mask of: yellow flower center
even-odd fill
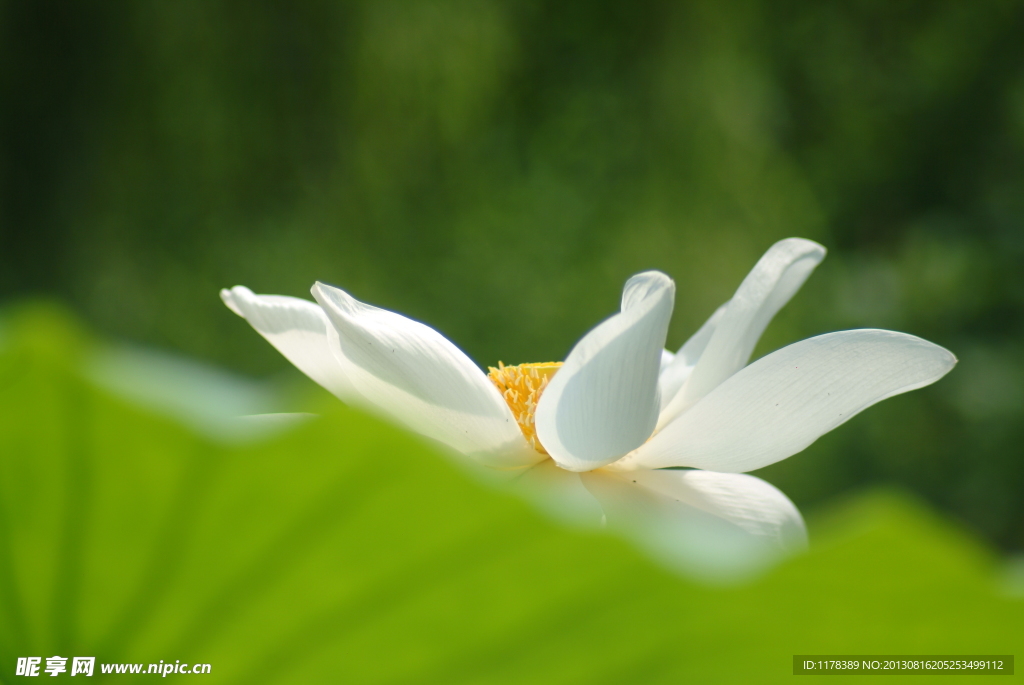
[[[534,417],[537,403],[552,377],[562,365],[562,362],[530,363],[513,366],[505,366],[500,360],[497,368],[489,367],[488,377],[501,393],[511,410],[521,430],[531,447],[543,454],[548,454],[537,437]]]

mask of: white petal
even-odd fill
[[[675,360],[679,361],[688,366],[695,366],[706,348],[719,323],[729,307],[729,301],[717,308],[712,315],[686,342],[678,351]]]
[[[584,336],[573,349],[542,395],[536,411],[536,430],[541,443],[560,467],[573,471],[590,470],[614,461],[643,443],[654,430],[660,408],[658,378],[663,348],[673,304],[675,286],[671,279],[659,272],[651,271],[636,275],[627,282],[623,294],[621,312],[609,318]]]
[[[803,450],[821,436],[868,407],[891,396],[929,385],[950,371],[956,362],[954,355],[940,346],[907,334],[883,330],[865,329],[831,333],[795,343],[760,359],[733,376],[617,465],[624,468],[659,468],[673,466],[690,466],[718,471],[743,472],[761,468]]]
[[[728,307],[727,303],[719,307],[714,313],[687,341],[679,350],[676,355],[672,355],[666,351],[663,355],[661,371],[659,378],[659,385],[661,393],[661,408],[663,412],[675,396],[683,386],[706,347],[720,320]],[[665,414],[659,417],[659,428],[667,422],[669,416]]]
[[[244,286],[237,286],[229,290],[224,288],[219,295],[229,308],[243,318],[293,364],[314,381],[345,402],[358,404],[360,400],[341,366],[332,353],[327,338],[327,329],[331,327],[326,316],[317,304],[297,298],[271,295],[257,295]]]
[[[644,470],[628,472],[602,470],[581,474],[581,480],[602,505],[611,527],[623,529],[651,551],[671,565],[711,580],[730,580],[750,572],[785,553],[803,549],[806,545],[806,531],[800,513],[788,498],[775,487],[753,476],[693,470]]]
[[[581,482],[580,474],[559,468],[550,458],[543,461],[529,468],[511,483],[512,488],[524,496],[551,517],[566,524],[592,528],[601,527],[603,512],[599,504]]]
[[[690,367],[672,365],[677,355],[667,350],[662,350],[658,379],[659,395],[659,413],[664,409],[675,394],[680,388],[688,375]]]
[[[698,361],[681,392],[677,393],[663,414],[662,424],[681,414],[726,379],[745,366],[762,333],[772,318],[793,296],[825,255],[825,248],[812,241],[790,237],[773,245],[757,263],[739,287],[719,320]]]
[[[382,412],[417,432],[442,443],[487,465],[502,468],[519,467],[539,462],[544,456],[529,447],[508,406],[495,387],[469,357],[434,329],[395,313],[359,302],[340,289],[317,282],[312,291],[333,325],[330,334],[333,350],[356,389]]]

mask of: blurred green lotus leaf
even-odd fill
[[[0,682],[11,682],[18,656],[95,656],[98,663],[204,662],[213,665],[209,683],[422,682],[568,683],[623,682],[788,682],[795,653],[1011,653],[1019,646],[1022,600],[1000,590],[995,557],[966,534],[899,493],[869,493],[811,521],[812,550],[747,585],[725,589],[701,586],[662,569],[627,542],[600,531],[562,527],[515,496],[479,482],[412,436],[343,406],[259,442],[220,442],[113,394],[84,370],[88,338],[54,311],[36,309],[6,318],[0,351]]]

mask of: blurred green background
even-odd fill
[[[216,297],[219,288],[243,283],[258,292],[304,296],[315,279],[340,285],[358,298],[432,324],[483,365],[561,359],[581,334],[617,308],[622,282],[636,271],[657,267],[675,278],[679,292],[668,344],[676,348],[732,292],[759,256],[776,240],[795,235],[823,242],[830,255],[768,330],[754,356],[821,332],[858,327],[890,328],[916,334],[953,350],[961,364],[936,386],[883,402],[793,458],[759,472],[811,514],[839,498],[880,484],[910,491],[988,543],[1013,554],[1024,544],[1024,2],[805,3],[734,0],[699,2],[228,2],[220,1],[67,3],[2,1],[0,11],[0,304],[43,298],[61,301],[103,336],[179,352],[250,376],[298,382],[297,372]]]

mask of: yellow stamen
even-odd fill
[[[540,453],[548,454],[537,437],[534,418],[535,410],[542,393],[555,373],[562,366],[562,362],[528,363],[515,366],[505,366],[500,360],[497,368],[490,366],[488,376],[504,397],[529,444]]]

